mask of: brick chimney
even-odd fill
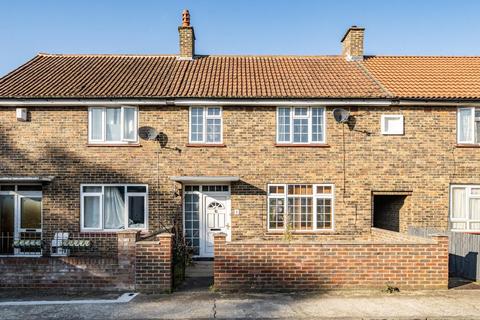
[[[342,55],[349,61],[356,61],[363,60],[364,50],[364,34],[365,28],[355,26],[351,26],[347,31],[343,37],[341,41],[342,45]]]
[[[195,39],[194,30],[190,25],[190,14],[188,10],[184,10],[182,14],[182,25],[178,27],[179,35],[179,43],[180,47],[179,58],[180,59],[190,60],[194,58],[195,53],[194,46]]]

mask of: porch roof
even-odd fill
[[[50,182],[56,177],[52,176],[0,176],[0,183],[17,183],[38,182],[43,183],[47,182]]]
[[[215,183],[230,182],[239,181],[241,177],[235,176],[171,176],[170,179],[177,182],[184,183]]]

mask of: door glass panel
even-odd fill
[[[0,254],[9,254],[13,253],[13,249],[14,225],[14,195],[2,195],[0,198]]]
[[[41,229],[41,197],[23,197],[19,200],[21,201],[20,206],[20,228],[25,229]]]
[[[199,240],[199,195],[186,193],[184,199],[185,228],[185,238],[188,246],[191,248],[193,255],[200,255],[199,248],[200,245]]]
[[[128,196],[128,226],[131,228],[145,228],[145,196]]]

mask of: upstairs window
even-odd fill
[[[321,107],[277,107],[277,143],[284,144],[311,144],[325,143],[325,108]]]
[[[330,184],[273,184],[268,186],[268,230],[284,230],[289,229],[298,231],[329,230],[333,229],[333,214],[334,186]]]
[[[222,107],[190,107],[190,116],[189,141],[190,143],[213,144],[221,144],[223,140]]]
[[[457,116],[457,142],[460,144],[480,144],[480,108],[470,107],[463,107],[458,109]]]
[[[138,139],[137,135],[138,109],[135,107],[93,107],[89,109],[89,143],[96,144],[100,144],[104,143],[109,144],[120,144],[137,143]]]

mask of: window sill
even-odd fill
[[[293,147],[314,148],[330,148],[330,145],[326,144],[281,144],[277,143],[276,142],[275,147]]]
[[[480,148],[480,144],[456,144],[456,147],[459,148]]]
[[[85,146],[90,147],[142,147],[142,145],[138,143],[126,144],[106,144],[108,143],[103,144],[89,143]]]
[[[190,144],[190,143],[185,145],[186,147],[201,148],[206,148],[210,147],[217,148],[224,148],[227,146],[224,144]]]

